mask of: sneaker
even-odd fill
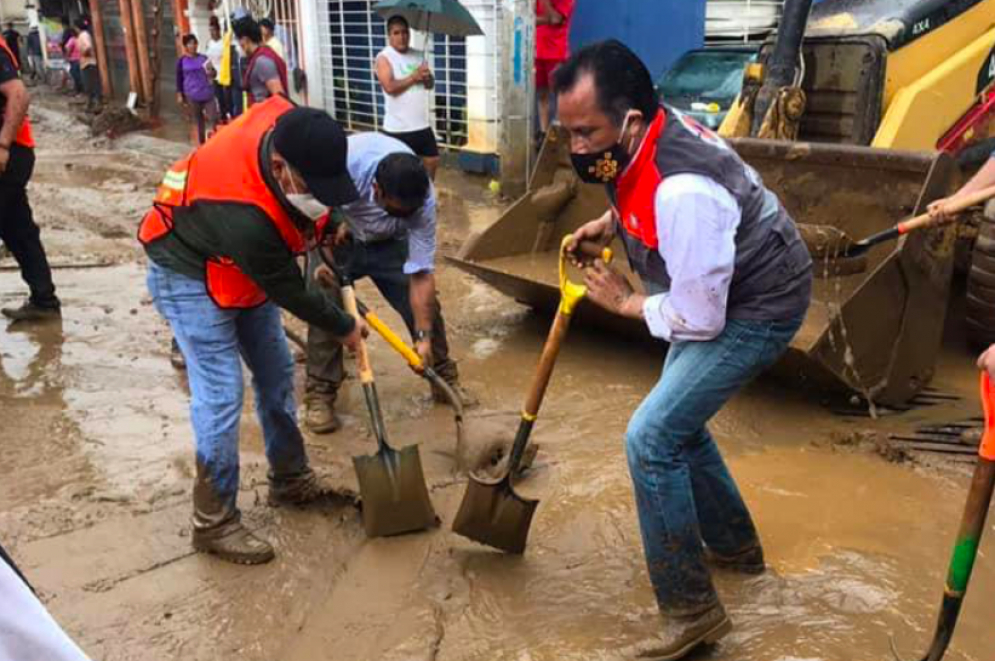
[[[23,303],[20,307],[14,308],[6,308],[0,309],[0,313],[14,321],[47,321],[61,318],[61,306],[57,303],[53,306],[42,306],[35,303],[29,299]]]
[[[730,632],[733,625],[719,602],[713,607],[703,613],[688,617],[677,617],[667,618],[662,632],[654,637],[623,650],[624,659],[651,659],[655,661],[676,661],[685,657],[700,646],[713,644]]]
[[[171,365],[176,369],[182,371],[187,369],[185,358],[175,338],[173,338],[171,343],[170,358]]]
[[[328,434],[333,433],[342,427],[342,423],[334,408],[335,396],[322,393],[309,393],[305,400],[305,424],[310,431],[316,434]]]
[[[447,382],[453,394],[459,398],[463,408],[470,408],[479,405],[479,399],[470,391],[465,388],[457,381]],[[432,384],[432,395],[434,402],[442,404],[450,404],[450,400],[445,390]]]
[[[721,555],[706,547],[704,551],[705,561],[718,568],[740,573],[757,575],[763,573],[766,569],[762,547],[758,545],[733,555]]]
[[[267,563],[275,557],[274,549],[269,543],[254,534],[239,523],[223,535],[218,535],[209,531],[202,531],[194,530],[192,541],[193,548],[197,551],[214,555],[223,560],[237,564],[254,565]]]

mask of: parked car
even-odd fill
[[[756,61],[759,50],[756,45],[714,47],[691,50],[681,56],[667,72],[657,82],[656,89],[666,103],[691,116],[704,125],[713,129],[718,128],[741,89],[745,64]]]

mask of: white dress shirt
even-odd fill
[[[652,336],[671,342],[712,340],[723,331],[726,321],[726,309],[730,283],[733,275],[736,251],[735,237],[741,218],[741,209],[730,192],[712,179],[701,175],[687,173],[668,176],[659,186],[656,193],[655,206],[659,254],[663,260],[671,280],[669,291],[647,297],[643,309],[645,319]]]

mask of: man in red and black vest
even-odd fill
[[[239,482],[238,430],[243,400],[242,360],[252,372],[257,408],[269,464],[269,499],[272,504],[310,502],[323,494],[309,465],[297,423],[293,384],[293,364],[282,325],[280,307],[335,336],[354,350],[364,327],[317,290],[309,289],[295,259],[314,243],[316,222],[327,220],[330,208],[356,200],[357,194],[346,168],[347,142],[340,126],[324,111],[297,107],[280,95],[253,107],[166,173],[153,205],[140,224],[139,237],[149,257],[148,285],[157,310],[169,323],[186,360],[191,397],[191,419],[196,439],[196,470],[192,542],[195,548],[234,562],[252,564],[266,562],[275,555],[271,546],[242,526],[236,501]]]
[[[706,424],[734,394],[781,355],[800,326],[809,304],[812,280],[811,258],[790,217],[759,177],[722,139],[658,100],[649,71],[633,52],[616,40],[589,45],[570,58],[553,74],[560,120],[570,132],[571,159],[581,179],[606,186],[611,205],[607,213],[574,232],[572,250],[584,239],[604,245],[619,236],[647,294],[637,294],[621,275],[599,264],[587,272],[588,298],[613,313],[643,321],[652,335],[671,343],[661,378],[630,419],[625,441],[649,573],[660,610],[666,617],[662,630],[630,651],[635,658],[670,660],[682,658],[698,645],[716,642],[732,628],[713,585],[707,563],[756,574],[765,570],[762,548],[750,514]]]
[[[248,15],[233,22],[233,31],[248,60],[243,75],[242,86],[248,93],[248,105],[251,106],[277,94],[289,94],[287,66],[282,57],[262,42],[262,32],[259,23]]]
[[[30,290],[30,296],[20,307],[3,309],[2,313],[7,317],[19,322],[46,320],[61,317],[60,302],[56,296],[50,267],[40,239],[40,230],[34,221],[26,189],[34,168],[34,141],[27,112],[30,101],[28,92],[20,77],[17,59],[4,39],[0,36],[0,240],[12,253]]]

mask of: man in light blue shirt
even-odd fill
[[[386,300],[403,318],[415,342],[416,352],[451,385],[468,406],[475,401],[459,384],[456,364],[449,355],[444,323],[435,288],[434,267],[436,247],[436,194],[422,161],[403,142],[382,134],[364,133],[348,137],[348,170],[360,194],[357,201],[342,207],[353,241],[348,255],[338,261],[354,281],[369,276]],[[342,424],[334,411],[334,402],[344,377],[342,346],[335,337],[316,327],[309,327],[307,348],[306,423],[314,433],[332,433]],[[441,392],[432,392],[437,402],[447,401]],[[340,291],[328,290],[334,298],[340,299]],[[312,270],[321,261],[311,256]]]

